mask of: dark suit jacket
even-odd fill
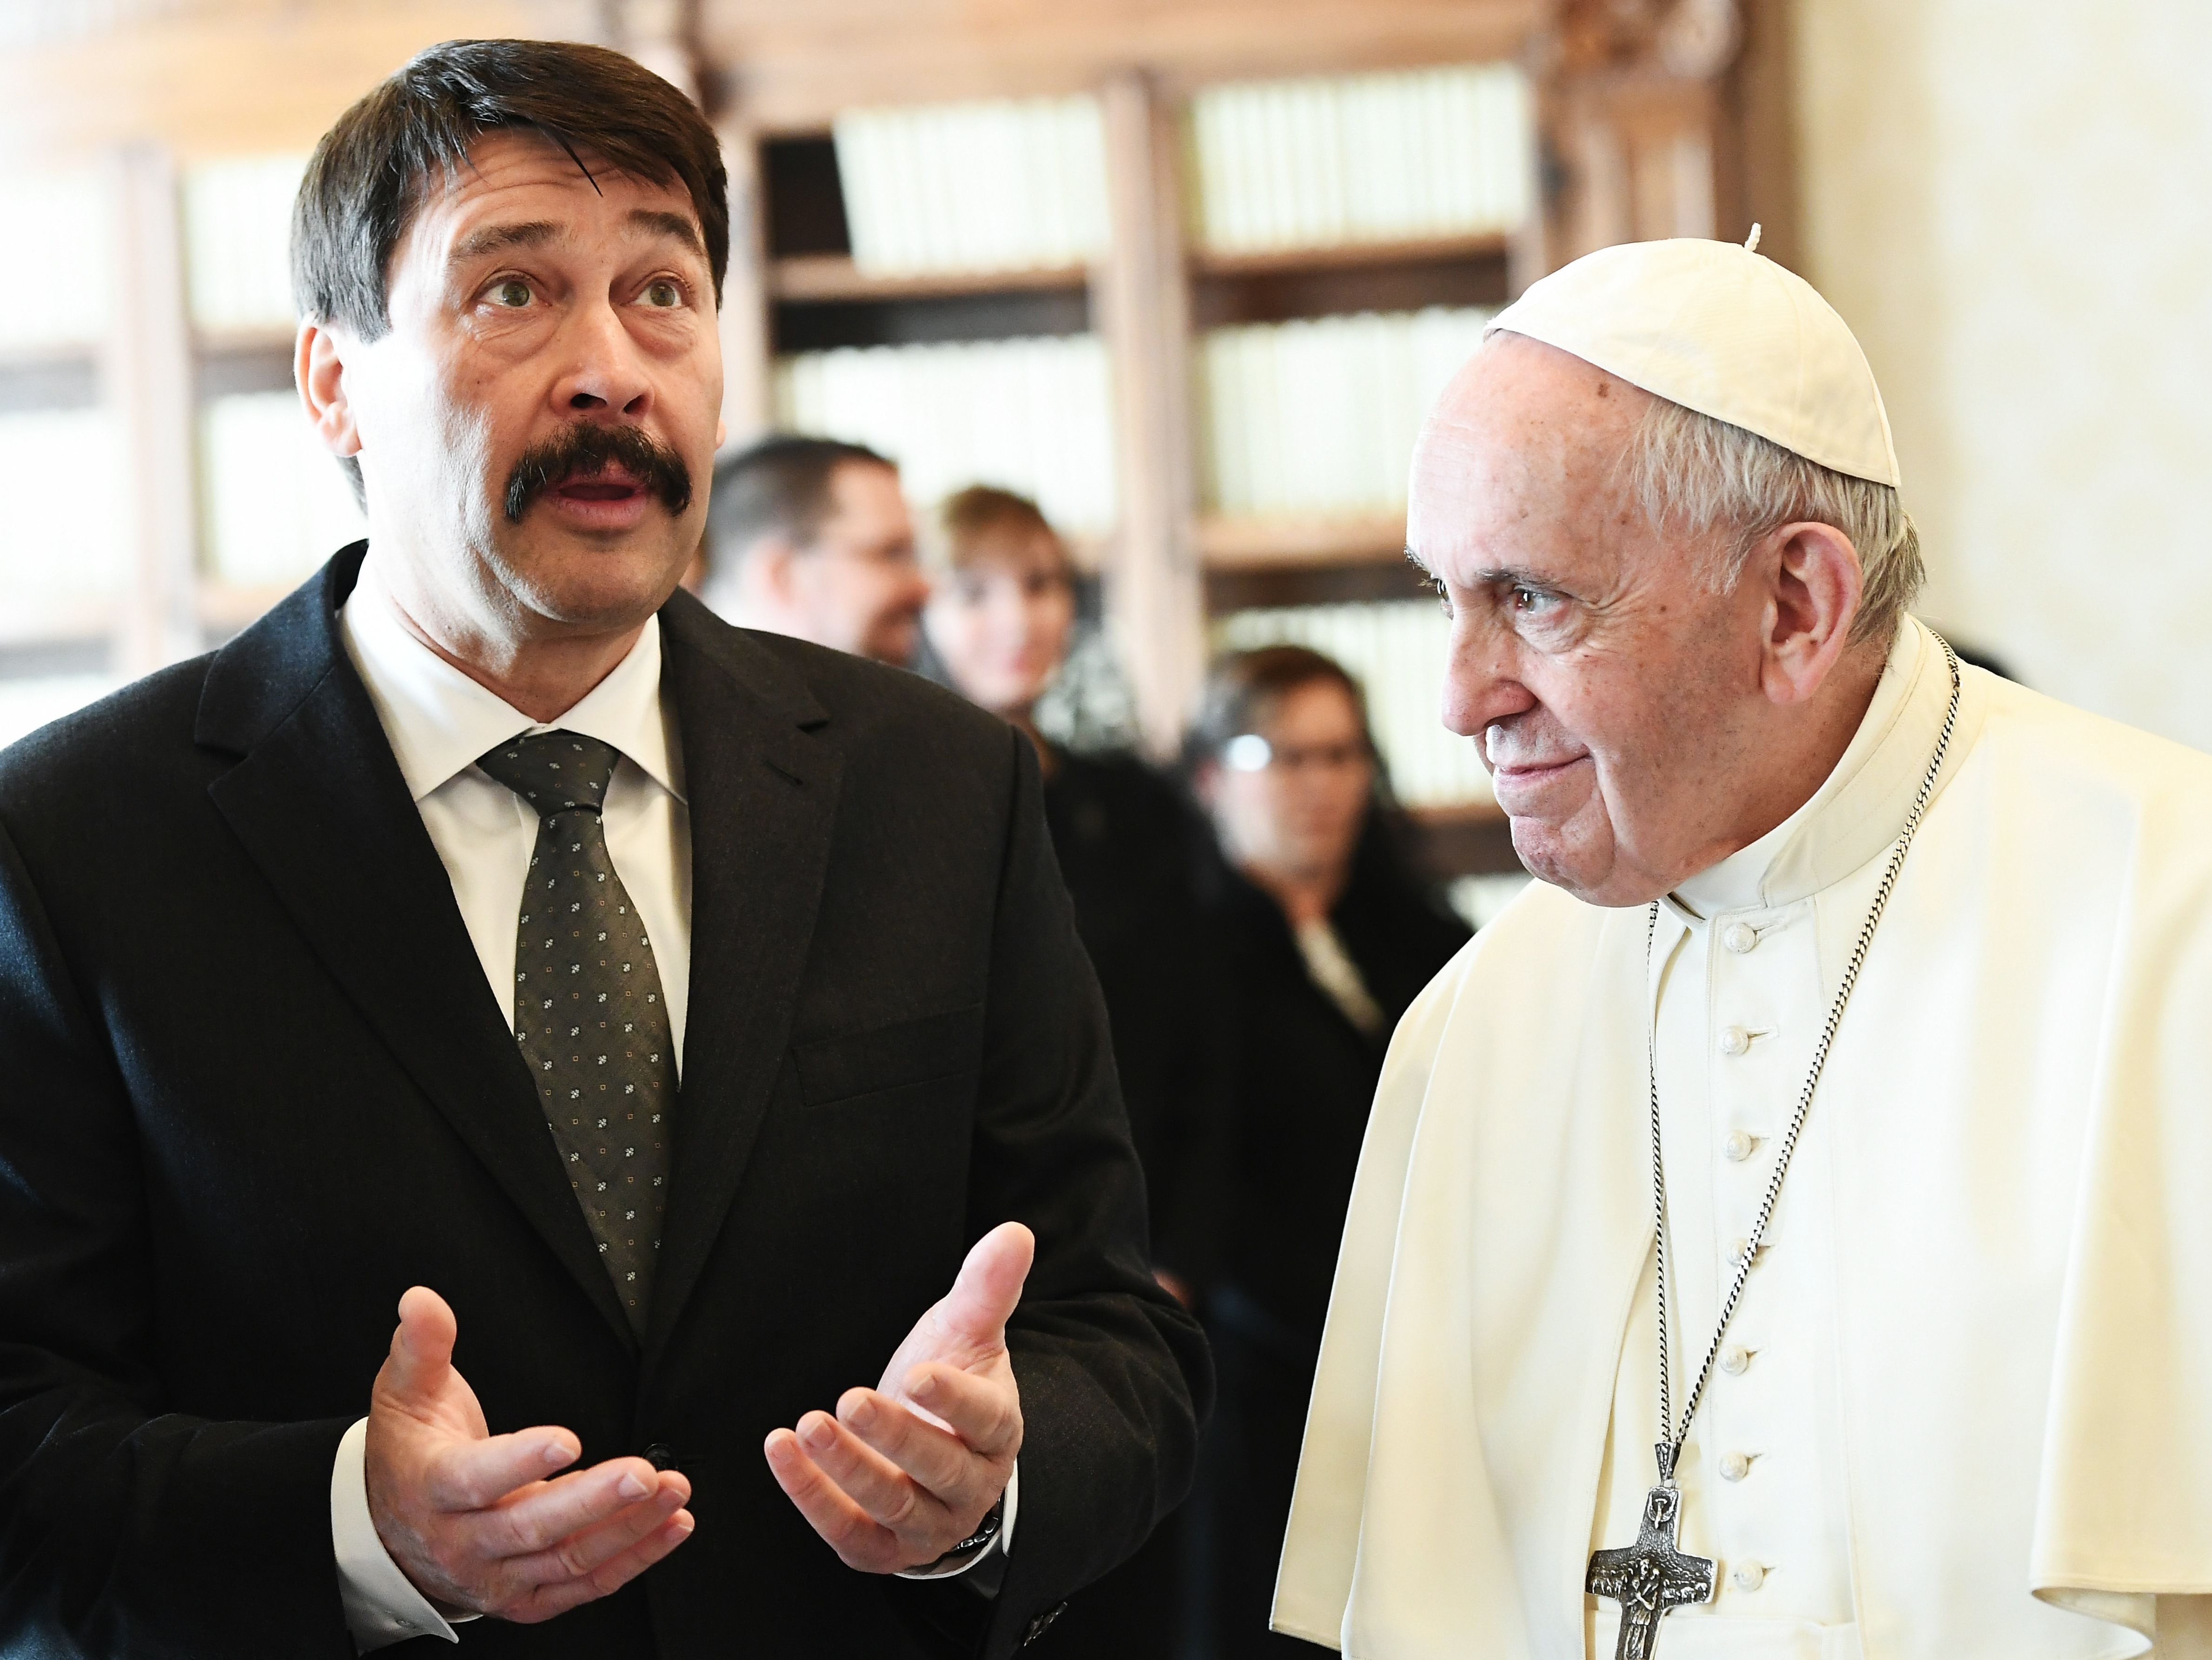
[[[614,1596],[540,1626],[465,1625],[461,1646],[491,1655],[591,1657],[1006,1655],[1065,1593],[1126,1554],[1185,1489],[1208,1375],[1201,1340],[1147,1274],[1145,1207],[1096,991],[1048,848],[1027,741],[917,678],[785,639],[733,631],[680,593],[662,611],[666,690],[680,726],[693,843],[693,962],[670,1205],[650,1329],[640,1345],[622,1316],[545,1128],[532,1084],[335,622],[362,556],[358,545],[220,653],[156,674],[0,755],[0,1654],[350,1660],[330,1540],[331,1465],[387,1347],[401,1290],[429,1284],[458,1311],[459,1365],[495,1431],[558,1422],[580,1434],[586,1461],[653,1449],[693,1479],[697,1533],[669,1560]],[[1000,1596],[860,1576],[842,1566],[775,1487],[759,1449],[767,1432],[878,1373],[979,1235],[1008,1217],[1036,1230],[1040,1254],[1009,1337],[1027,1420],[1018,1539]]]

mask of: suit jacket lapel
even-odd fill
[[[215,803],[345,995],[556,1256],[624,1342],[634,1341],[546,1129],[534,1085],[453,903],[449,879],[423,827],[372,705],[337,637],[336,610],[354,583],[364,544],[357,544],[216,656],[204,690],[196,735],[202,743],[241,753],[240,762],[210,787]]]
[[[692,958],[683,1071],[676,1118],[673,1179],[647,1342],[649,1355],[664,1346],[697,1280],[735,1195],[783,1060],[828,862],[842,769],[835,749],[811,735],[830,718],[789,668],[748,637],[724,627],[682,593],[663,610],[664,687],[676,710],[682,740],[692,850]]]

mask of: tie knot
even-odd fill
[[[558,730],[546,733],[520,736],[500,745],[478,758],[477,765],[490,776],[522,796],[544,820],[566,811],[580,810],[599,813],[621,753],[611,745],[572,732]]]

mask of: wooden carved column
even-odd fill
[[[1111,223],[1111,250],[1093,279],[1094,324],[1107,343],[1113,384],[1119,521],[1104,573],[1109,627],[1130,679],[1145,743],[1158,755],[1170,753],[1195,701],[1204,669],[1203,599],[1191,527],[1194,507],[1187,289],[1183,265],[1177,137],[1172,116],[1150,78],[1132,72],[1109,82],[1103,94]]]
[[[1744,36],[1736,0],[1560,0],[1550,25],[1534,45],[1549,186],[1544,224],[1548,262],[1553,268],[1595,248],[1626,241],[1681,236],[1741,238],[1741,149],[1729,81]]]
[[[115,672],[134,678],[201,649],[196,605],[196,495],[193,473],[194,398],[191,339],[186,313],[181,212],[176,166],[166,147],[138,142],[116,155],[113,174],[118,234],[115,268],[131,277],[118,285],[117,313],[101,364],[106,399],[117,415],[127,489],[130,563],[115,643]]]

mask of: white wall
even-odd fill
[[[2029,684],[2067,700],[2212,750],[2212,4],[2202,0],[1794,0],[1807,272],[1858,332],[1883,388],[1895,430],[1908,505],[1922,526],[1933,576],[1923,613],[2004,656]]]

